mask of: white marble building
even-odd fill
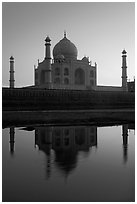
[[[81,60],[77,59],[78,52],[76,46],[66,37],[66,33],[64,33],[64,38],[57,43],[53,49],[53,59],[51,59],[50,48],[50,39],[48,36],[45,40],[45,59],[41,62],[39,62],[37,68],[35,68],[35,86],[37,87],[53,89],[74,89],[78,90],[95,89],[96,85],[96,76],[97,78],[96,72],[97,64],[93,65],[92,67],[91,63],[87,57],[83,57]]]
[[[61,89],[84,90],[109,91],[127,91],[127,68],[126,59],[127,55],[125,50],[122,51],[122,86],[101,86],[97,85],[97,63],[93,66],[90,61],[88,57],[84,57],[80,60],[81,59],[77,59],[78,51],[75,45],[66,37],[66,33],[64,31],[64,37],[54,46],[53,51],[53,60],[51,57],[50,43],[51,41],[49,37],[46,37],[45,42],[45,57],[43,61],[41,62],[38,61],[38,66],[34,68],[35,74],[35,81],[34,88]]]

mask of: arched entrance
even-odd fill
[[[79,68],[77,70],[76,68],[75,75],[75,84],[78,85],[84,85],[85,83],[85,73],[83,69]]]
[[[45,82],[45,70],[42,70],[40,76],[40,84],[44,84]]]

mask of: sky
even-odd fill
[[[9,86],[9,59],[12,54],[15,59],[15,87],[20,87],[34,84],[34,65],[37,65],[38,58],[41,62],[45,55],[45,44],[44,40],[48,34],[51,39],[51,55],[54,47],[63,37],[64,30],[66,30],[67,38],[74,43],[78,50],[78,59],[82,59],[83,56],[88,56],[92,63],[97,63],[97,85],[108,85],[121,86],[122,83],[121,78],[122,68],[121,70],[122,62],[121,53],[123,49],[126,49],[127,53],[128,79],[132,80],[135,75],[135,2],[125,2],[123,3],[117,2],[59,2],[4,2],[2,4],[2,86]]]

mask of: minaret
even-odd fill
[[[51,59],[50,52],[50,45],[51,47],[50,41],[51,41],[48,35],[45,40],[45,59],[49,59],[50,60]]]
[[[125,54],[127,53],[124,49],[122,52],[122,78],[121,76],[122,80],[122,87],[123,91],[128,91],[127,82],[127,70],[126,59],[127,55]]]
[[[10,58],[10,72],[9,70],[10,74],[9,87],[12,88],[14,88],[14,80],[15,82],[14,77],[14,59],[12,55]]]
[[[45,75],[46,79],[45,81],[46,81],[47,88],[51,88],[51,62],[50,47],[51,45],[50,42],[51,41],[48,35],[45,40],[45,55],[46,67],[45,71],[46,69],[46,77]]]

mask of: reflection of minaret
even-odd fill
[[[14,153],[14,147],[15,139],[14,141],[15,133],[15,129],[16,128],[12,127],[10,129],[10,142],[9,140],[10,146],[10,152],[12,156]]]
[[[46,144],[45,148],[47,151],[46,150],[47,160],[47,164],[46,173],[47,179],[50,178],[51,172],[51,155],[52,141],[52,132],[50,128],[47,128],[45,140],[45,146]]]
[[[46,177],[47,179],[50,178],[51,172],[51,152],[49,152],[48,156],[47,154],[47,159],[46,172]]]
[[[46,128],[41,127],[36,129],[35,130],[35,146],[38,145],[40,150],[44,151],[46,155],[46,178],[48,179],[50,177],[51,171],[51,155],[52,139],[52,132],[50,127],[46,127]]]
[[[128,124],[124,124],[123,126],[122,124],[122,129],[123,143],[123,153],[124,161],[126,162],[127,161],[128,153]]]
[[[50,178],[51,172],[51,153],[52,141],[52,137],[50,129],[47,129],[45,140],[45,151],[47,160],[46,167],[46,177],[47,179]]]

